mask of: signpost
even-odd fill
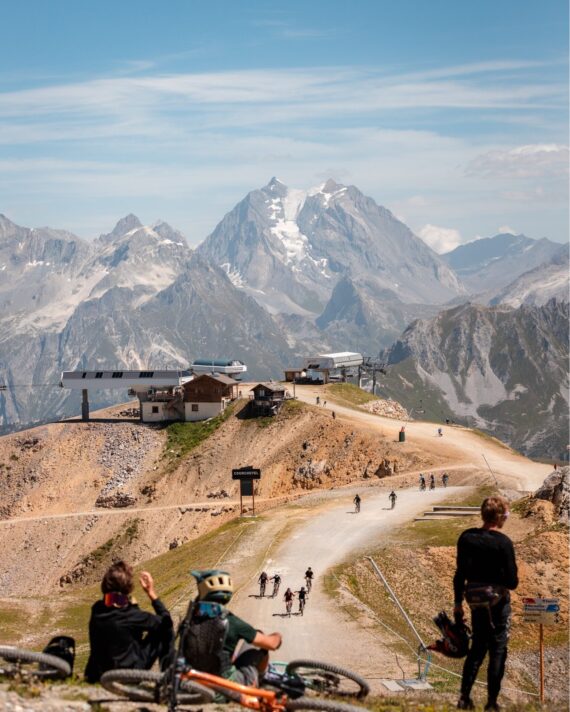
[[[255,516],[255,497],[254,493],[253,480],[259,480],[261,476],[261,470],[250,466],[232,470],[232,480],[240,480],[240,515],[243,516],[243,496],[251,496],[253,505],[252,508],[253,516]]]
[[[559,612],[560,610],[559,599],[555,598],[546,598],[538,597],[532,598],[528,597],[522,599],[523,607],[523,622],[528,623],[539,624],[539,661],[540,683],[540,702],[544,703],[544,644],[543,625],[556,625],[560,620]]]

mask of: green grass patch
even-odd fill
[[[342,405],[346,405],[354,407],[359,406],[379,399],[377,397],[353,384],[345,383],[339,383],[337,384],[331,384],[326,386],[325,391],[327,397]]]
[[[176,460],[183,457],[197,447],[209,437],[231,416],[235,409],[235,404],[231,404],[222,413],[215,417],[205,421],[191,422],[176,422],[167,426],[167,438],[164,455],[169,465],[176,464]]]

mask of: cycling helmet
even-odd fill
[[[427,647],[428,650],[433,650],[451,658],[462,658],[466,656],[468,652],[471,633],[470,629],[463,623],[453,623],[446,613],[442,610],[433,620],[437,627],[441,630],[443,637]]]
[[[196,579],[198,587],[198,598],[202,601],[209,601],[224,604],[230,601],[234,591],[232,580],[230,576],[226,571],[217,570],[192,571],[191,573]]]

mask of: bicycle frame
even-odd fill
[[[264,712],[285,712],[286,695],[280,695],[276,692],[271,690],[247,686],[218,676],[191,669],[180,673],[180,680],[188,680],[197,682],[237,702],[243,707]]]

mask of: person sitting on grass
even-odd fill
[[[141,586],[150,600],[155,614],[140,609],[132,595],[134,589],[133,568],[124,561],[118,561],[108,568],[102,579],[101,586],[103,597],[92,605],[89,627],[90,655],[85,670],[85,679],[90,683],[97,683],[105,671],[113,669],[150,669],[157,659],[161,662],[161,667],[167,663],[174,639],[172,619],[168,611],[156,593],[152,576],[147,572],[141,572],[139,579]]]

